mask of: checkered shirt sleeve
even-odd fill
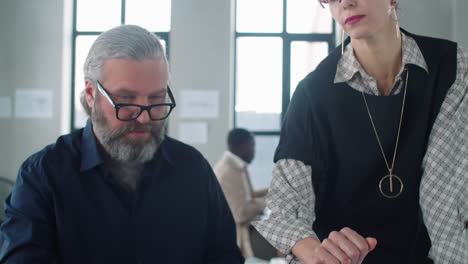
[[[457,58],[457,69],[456,80],[448,92],[435,122],[429,138],[428,148],[423,161],[423,174],[420,191],[420,203],[422,208],[424,221],[426,225],[431,239],[432,245],[430,256],[436,264],[443,264],[468,263],[467,241],[463,233],[465,221],[468,221],[468,58],[459,47]]]
[[[271,212],[269,219],[261,221],[253,222],[254,227],[276,248],[287,255],[287,259],[288,263],[300,263],[291,253],[291,249],[298,241],[308,237],[318,238],[312,229],[312,224],[315,219],[315,214],[314,210],[315,198],[311,180],[312,170],[311,166],[306,165],[301,161],[289,159],[283,159],[276,162],[273,172],[272,182],[266,199],[267,205]]]

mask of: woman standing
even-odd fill
[[[466,263],[467,257],[463,232],[463,223],[468,214],[468,190],[467,185],[468,155],[468,59],[454,42],[414,35],[400,29],[396,12],[398,0],[318,0],[323,4],[328,4],[334,19],[350,37],[298,85],[284,121],[279,145],[274,158],[276,163],[267,203],[272,212],[270,219],[253,224],[271,244],[288,255],[292,263],[400,263]]]

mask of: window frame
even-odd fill
[[[234,56],[233,85],[234,83],[233,100],[233,115],[232,122],[234,128],[238,128],[237,123],[238,119],[236,109],[236,104],[238,100],[237,95],[237,79],[238,73],[237,48],[237,40],[241,37],[279,37],[282,41],[282,90],[281,109],[279,126],[278,130],[251,130],[247,127],[243,127],[249,129],[255,138],[261,137],[266,138],[271,137],[275,137],[279,140],[285,115],[291,100],[291,46],[294,41],[323,42],[328,43],[328,55],[336,48],[336,33],[337,35],[336,23],[332,18],[332,29],[331,33],[288,33],[287,28],[287,22],[288,0],[282,0],[283,10],[283,18],[282,31],[278,33],[273,33],[257,32],[253,33],[249,32],[237,32],[237,0],[234,6],[234,27],[234,50],[233,52]],[[264,155],[270,155],[274,156],[274,152],[272,153],[263,153],[257,156]],[[272,168],[274,165],[272,159],[271,161]]]
[[[336,48],[336,22],[332,20],[332,33],[287,33],[287,8],[288,0],[282,0],[283,10],[282,32],[278,33],[250,32],[238,32],[236,27],[234,33],[234,71],[233,116],[233,127],[237,128],[237,114],[235,109],[237,100],[237,39],[240,37],[277,37],[281,38],[283,42],[282,59],[282,102],[280,118],[280,129],[276,131],[275,130],[263,131],[251,131],[254,135],[265,136],[278,136],[280,133],[283,120],[291,99],[290,91],[291,91],[290,83],[291,69],[291,43],[295,41],[322,42],[327,42],[329,48],[328,52],[330,53]],[[237,0],[234,6],[234,26],[237,27]]]

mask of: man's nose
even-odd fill
[[[135,120],[142,124],[145,124],[151,121],[151,118],[150,118],[148,110],[145,110],[138,116],[139,117]]]

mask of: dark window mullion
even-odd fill
[[[285,111],[288,103],[286,98],[289,98],[289,87],[290,69],[289,71],[290,66],[289,49],[290,45],[288,41],[286,41],[287,35],[287,0],[283,0],[283,22],[282,39],[283,41],[282,45],[283,51],[282,61],[283,59],[282,70],[282,105],[281,110],[280,121],[280,125],[282,124]]]
[[[294,33],[296,34],[285,34],[285,36],[284,37],[292,41],[315,41],[322,42],[320,41],[327,42],[332,42],[334,39],[333,33],[331,34],[322,34],[316,33],[304,34],[300,34]]]
[[[75,31],[75,40],[77,36],[86,36],[99,35],[104,32],[101,31]]]
[[[70,125],[70,131],[74,131],[75,119],[75,111],[74,109],[75,105],[74,101],[75,95],[75,69],[76,57],[75,59],[76,46],[77,30],[76,32],[77,22],[77,0],[73,0],[72,31],[72,46],[71,51],[72,65],[71,76],[72,84],[71,82],[70,107],[71,112]]]
[[[281,116],[280,125],[282,125],[283,119],[290,101],[290,88],[291,56],[291,41],[289,41],[285,39],[283,39],[283,83],[282,88],[283,86],[282,93],[282,109]]]
[[[234,9],[233,13],[234,19],[233,18],[235,37],[234,35],[234,39],[233,50],[234,48],[233,55],[234,60],[233,67],[233,78],[234,84],[233,89],[233,108],[234,106],[233,113],[233,128],[237,127],[237,119],[236,106],[237,98],[236,100],[237,83],[236,78],[237,80],[237,40],[239,36],[239,34],[237,31],[237,0],[235,0],[234,3]]]
[[[278,131],[252,131],[251,130],[252,134],[260,136],[276,136],[280,135],[280,132]]]
[[[152,32],[161,38],[162,39],[164,39],[168,44],[169,38],[169,32]]]
[[[126,7],[126,0],[121,0],[121,24],[125,24]]]
[[[287,27],[287,0],[283,0],[283,29],[282,33],[283,45],[283,68],[282,73],[283,71],[282,86],[282,105],[280,125],[282,125],[283,120],[289,101],[290,88],[289,90],[290,82],[290,42],[286,39],[288,38]]]
[[[302,33],[285,33],[287,32],[276,33],[254,32],[256,33],[248,32],[236,32],[235,38],[242,37],[281,37],[293,40],[297,40],[318,41],[334,41],[334,33],[329,34],[317,33],[310,33],[306,34]]]
[[[329,44],[329,53],[330,53],[335,49],[336,43],[336,23],[333,19],[332,26],[332,31],[331,38]]]
[[[283,18],[282,22],[283,20],[282,32],[283,34],[287,33],[287,0],[283,0]]]
[[[284,35],[281,33],[274,33],[254,32],[256,33],[248,32],[236,32],[236,38],[239,37],[281,37]]]
[[[320,42],[326,42],[329,46],[329,52],[333,51],[336,42],[335,37],[336,33],[334,21],[333,26],[332,33],[287,33],[287,11],[288,7],[287,4],[288,0],[282,0],[283,8],[283,18],[282,31],[277,33],[265,32],[239,32],[235,31],[234,56],[234,76],[237,76],[237,41],[239,37],[278,37],[282,39],[282,57],[283,61],[282,66],[282,87],[281,124],[291,99],[291,53],[292,55],[291,46],[293,41]],[[251,131],[256,135],[279,135],[280,131],[255,131]],[[236,78],[234,78],[234,107],[235,107],[237,99],[235,91],[237,90]],[[234,127],[237,125],[237,113],[234,108]],[[237,19],[237,13],[235,9],[235,19]]]

